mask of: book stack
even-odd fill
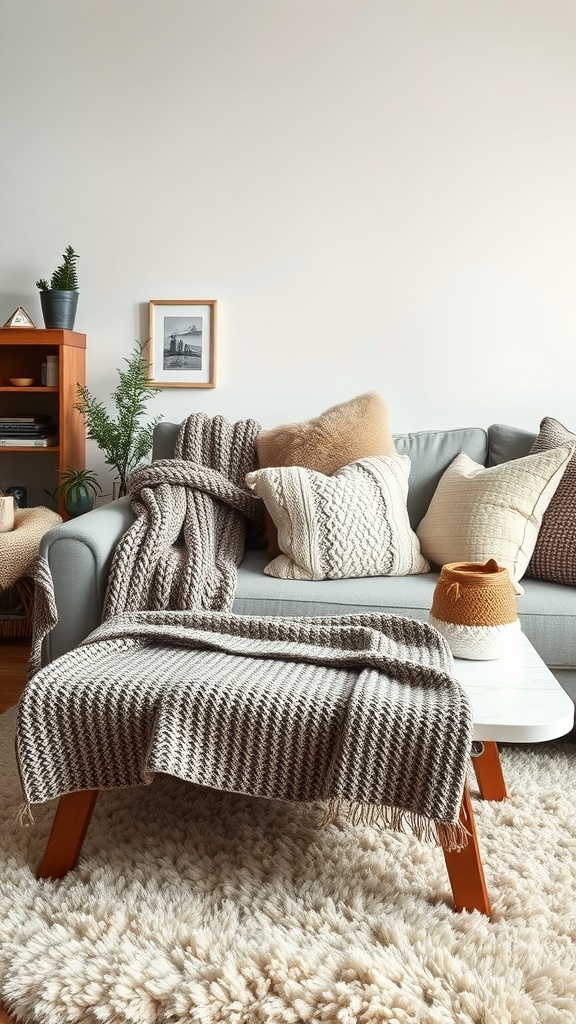
[[[28,416],[0,416],[0,447],[51,447],[57,445],[58,441],[57,427],[49,415],[32,415]]]

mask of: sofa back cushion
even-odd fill
[[[488,456],[485,466],[490,467],[504,463],[515,459],[522,458],[531,453],[536,436],[534,433],[507,424],[497,423],[488,426]]]
[[[472,427],[446,430],[437,430],[393,435],[397,454],[408,456],[411,461],[407,507],[411,527],[415,530],[426,512],[441,476],[458,454],[465,453],[476,462],[486,464],[488,453],[488,433],[483,428]],[[154,427],[152,459],[172,458],[174,454],[174,447],[180,424],[162,421]]]
[[[426,431],[404,434],[393,434],[398,455],[408,455],[411,461],[407,506],[411,527],[415,530],[426,513],[441,477],[457,455],[465,453],[474,461],[485,465],[488,453],[488,436],[485,429],[474,427],[455,429]]]
[[[181,424],[164,421],[160,421],[153,429],[153,435],[152,460],[172,458],[174,455],[175,443]]]

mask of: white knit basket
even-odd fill
[[[429,621],[446,639],[454,657],[472,660],[495,660],[506,656],[516,649],[521,632],[520,622],[517,618],[513,623],[496,626],[470,626],[446,622],[436,618],[430,613]]]

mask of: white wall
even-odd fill
[[[105,401],[116,382],[116,370],[136,339],[147,338],[149,298],[216,298],[218,302],[218,387],[214,390],[165,390],[149,408],[175,421],[197,408],[233,419],[252,415],[265,426],[310,416],[365,389],[378,388],[388,401],[395,431],[507,421],[535,431],[543,415],[554,415],[576,430],[573,397],[576,368],[576,5],[573,0],[22,0],[1,2],[2,214],[0,224],[0,322],[20,303],[42,325],[35,279],[49,275],[69,242],[80,252],[80,305],[75,327],[88,335],[88,384]],[[98,468],[98,455],[89,447],[88,464]]]

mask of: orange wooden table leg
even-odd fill
[[[74,867],[78,859],[98,794],[98,790],[84,790],[63,795],[60,799],[42,861],[37,874],[37,878],[61,878]]]
[[[469,834],[467,846],[458,851],[444,851],[445,859],[455,904],[457,910],[477,910],[489,917],[491,913],[491,907],[486,885],[483,867],[480,855],[470,793],[467,786],[463,796],[460,819]]]
[[[483,749],[479,754],[473,754],[472,761],[481,796],[485,800],[501,801],[507,798],[507,792],[500,759],[497,743],[490,741],[482,741],[481,745]]]

